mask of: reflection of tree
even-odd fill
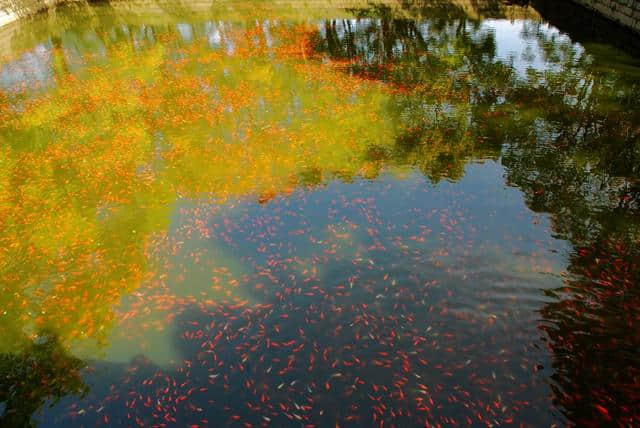
[[[0,278],[4,316],[0,349],[7,354],[24,333],[46,327],[56,332],[60,343],[52,352],[86,336],[103,343],[113,319],[111,306],[140,283],[145,271],[145,238],[166,228],[167,214],[177,195],[218,197],[256,195],[261,202],[298,184],[318,184],[332,177],[375,176],[384,165],[416,166],[433,181],[461,178],[468,159],[501,155],[509,183],[521,188],[531,209],[552,214],[555,231],[575,245],[565,289],[555,291],[556,301],[543,308],[544,328],[555,356],[554,389],[559,406],[577,423],[590,416],[633,418],[632,401],[637,398],[638,345],[634,312],[638,282],[639,139],[638,86],[632,68],[606,69],[599,55],[582,54],[571,44],[549,36],[539,25],[529,23],[523,36],[536,43],[550,71],[530,71],[522,78],[496,56],[496,37],[456,8],[425,22],[397,18],[387,7],[358,12],[359,20],[326,21],[318,33],[310,27],[263,23],[249,28],[227,24],[215,28],[220,39],[211,47],[201,38],[183,45],[172,28],[125,26],[110,32],[113,16],[92,23],[94,45],[86,47],[62,36],[52,39],[56,89],[19,103],[25,114],[17,114],[9,96],[0,97],[0,140]],[[83,59],[81,77],[70,76],[67,52],[103,51],[105,58]],[[29,354],[37,355],[41,345],[27,345],[22,354],[17,348],[5,359],[7,367],[25,365]],[[322,54],[330,57],[328,67],[317,61]]]
[[[26,427],[32,425],[31,418],[32,414],[46,402],[54,402],[63,397],[70,394],[84,394],[87,390],[80,376],[80,371],[85,365],[82,361],[69,355],[67,351],[60,345],[56,336],[44,333],[40,335],[36,340],[25,345],[20,353],[0,354],[0,401],[5,404],[4,412],[0,416],[0,425],[14,427]]]
[[[462,176],[466,161],[472,157],[496,157],[500,147],[495,138],[488,139],[486,133],[492,130],[485,117],[500,95],[500,88],[505,88],[512,78],[511,69],[495,59],[495,42],[493,33],[479,30],[478,24],[462,18],[455,21],[438,20],[426,22],[395,18],[389,8],[379,8],[357,13],[364,17],[356,21],[325,21],[323,29],[316,35],[315,48],[335,59],[347,58],[347,72],[389,82],[397,89],[387,107],[395,128],[395,144],[391,149],[375,147],[370,151],[371,158],[418,166],[434,182],[445,176],[456,180]]]
[[[637,315],[639,310],[640,254],[638,243],[615,237],[602,237],[597,241],[591,242],[589,247],[577,248],[571,256],[569,269],[571,274],[564,287],[549,293],[555,299],[540,311],[544,320],[541,327],[548,337],[548,344],[554,355],[553,364],[552,387],[556,403],[571,421],[579,426],[596,425],[614,421],[621,425],[635,426],[640,419],[637,406],[640,395],[640,325]]]
[[[13,125],[0,135],[7,147],[3,159],[0,206],[4,213],[0,238],[4,250],[0,252],[2,293],[2,305],[10,316],[4,317],[10,325],[0,341],[0,349],[18,351],[12,336],[44,328],[55,332],[62,344],[67,345],[74,339],[90,338],[103,343],[113,318],[110,306],[120,298],[122,292],[135,286],[141,275],[142,247],[135,230],[143,234],[148,218],[132,207],[124,211],[118,203],[132,196],[124,184],[130,178],[137,160],[144,154],[145,139],[138,123],[126,118],[135,108],[134,98],[127,98],[128,112],[121,101],[115,100],[111,91],[102,92],[117,108],[113,111],[96,112],[99,99],[93,98],[60,69],[58,76],[59,87],[52,101],[49,95],[38,100],[30,100],[27,108],[32,114],[18,115],[14,109],[10,116]],[[101,82],[94,89],[104,88],[109,83]],[[137,149],[128,143],[135,139],[138,143]],[[113,84],[119,80],[115,74]]]
[[[520,103],[522,110],[509,112],[513,122],[507,124],[511,140],[503,155],[508,181],[522,189],[532,210],[551,213],[555,231],[574,245],[568,269],[571,275],[565,282],[565,286],[551,294],[556,300],[541,309],[544,320],[542,327],[548,336],[548,345],[554,354],[553,388],[556,402],[570,420],[578,425],[599,424],[614,420],[622,424],[636,424],[640,418],[637,409],[640,381],[639,326],[637,316],[640,279],[640,229],[637,184],[640,177],[640,113],[637,71],[619,61],[619,68],[604,67],[602,54],[578,53],[571,44],[547,37],[538,27],[530,26],[524,36],[539,43],[546,62],[554,66],[547,72],[530,72],[528,78],[508,93],[511,103]]]
[[[111,308],[126,293],[138,287],[145,274],[144,244],[151,233],[165,230],[169,211],[178,194],[195,197],[204,194],[215,197],[254,195],[262,199],[301,183],[317,184],[337,174],[343,177],[375,173],[366,154],[372,144],[385,144],[392,130],[382,108],[389,94],[360,78],[347,79],[317,63],[299,63],[308,27],[271,26],[270,32],[278,44],[268,47],[264,29],[224,25],[219,28],[222,46],[235,46],[233,54],[209,47],[203,39],[182,47],[175,32],[158,29],[152,34],[166,43],[151,43],[149,34],[131,27],[104,37],[95,34],[88,49],[103,51],[109,62],[90,56],[68,61],[79,48],[77,39],[64,34],[53,41],[56,86],[48,92],[20,92],[0,98],[0,109],[8,113],[0,128],[1,152],[0,183],[0,303],[8,315],[2,319],[0,350],[18,352],[14,338],[44,328],[55,331],[64,346],[87,339],[103,345],[115,318]],[[74,67],[83,67],[76,77],[67,72]],[[291,40],[284,36],[293,30],[297,36]],[[189,61],[176,61],[176,56],[184,56]],[[276,54],[278,61],[271,60],[268,55]]]
[[[597,55],[580,54],[568,43],[547,38],[539,28],[527,28],[526,36],[540,43],[546,61],[555,67],[543,73],[531,72],[526,79],[508,94],[512,105],[520,104],[524,108],[510,112],[509,138],[515,142],[504,150],[504,163],[508,169],[507,180],[524,191],[531,206],[534,210],[553,213],[556,230],[577,245],[587,245],[601,240],[601,236],[622,232],[628,243],[637,238],[638,223],[635,215],[640,208],[637,198],[637,184],[640,177],[640,112],[639,108],[640,88],[637,84],[637,71],[620,63],[619,68],[605,69],[601,63],[603,59]]]
[[[536,22],[527,23],[522,36],[537,44],[548,71],[531,71],[519,78],[512,69],[494,58],[493,36],[460,21],[443,25],[397,20],[384,10],[376,18],[347,23],[327,21],[318,36],[317,48],[331,56],[350,59],[347,70],[401,86],[389,108],[397,126],[408,131],[398,133],[394,151],[371,154],[417,164],[417,159],[430,159],[422,169],[432,180],[444,175],[460,176],[462,169],[446,171],[465,157],[474,154],[485,140],[498,152],[503,144],[502,161],[507,169],[507,182],[522,189],[532,210],[551,213],[555,231],[575,246],[568,270],[572,274],[565,287],[552,293],[556,300],[543,308],[544,328],[554,355],[553,388],[557,403],[571,421],[580,424],[617,420],[632,424],[638,421],[637,409],[640,362],[637,311],[640,244],[640,126],[638,73],[628,58],[617,58],[618,68],[611,69],[604,55],[581,52],[566,39],[550,35]]]
[[[557,299],[543,308],[543,329],[548,336],[548,345],[554,354],[553,388],[556,402],[570,420],[579,425],[600,424],[614,420],[622,424],[636,425],[640,417],[637,411],[640,381],[639,326],[636,315],[640,280],[640,228],[637,190],[639,157],[637,87],[614,72],[599,70],[583,56],[575,69],[563,64],[562,72],[547,74],[536,79],[536,91],[517,91],[522,102],[538,113],[534,115],[521,114],[518,121],[530,134],[507,148],[504,155],[508,181],[523,189],[532,210],[551,213],[555,231],[575,245],[568,269],[571,274],[564,287],[551,294]],[[548,108],[548,100],[553,100],[553,108]]]

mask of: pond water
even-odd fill
[[[227,1],[215,4],[75,5],[22,22],[11,34],[0,55],[0,423],[4,426],[378,426],[522,426],[640,424],[640,63],[638,55],[605,43],[578,43],[528,7],[465,1],[425,4],[352,2],[339,6]]]

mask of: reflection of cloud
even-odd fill
[[[181,37],[184,42],[191,42],[193,38],[193,28],[191,24],[183,23],[181,23],[176,26],[179,33],[180,33]]]
[[[51,45],[48,43],[38,45],[32,50],[23,54],[22,56],[8,63],[2,64],[0,71],[0,87],[9,91],[22,91],[25,86],[33,88],[38,87],[43,87],[47,84],[51,83],[54,76],[52,68]]]
[[[558,30],[548,24],[540,24],[536,25],[528,21],[518,20],[513,21],[488,19],[482,22],[482,31],[490,31],[494,34],[496,42],[496,54],[499,59],[512,64],[519,77],[526,78],[528,69],[532,68],[540,73],[548,70],[561,71],[560,65],[546,61],[542,53],[538,53],[539,49],[536,45],[536,41],[523,35],[532,30],[541,32],[548,38],[553,38],[556,43],[571,43],[570,38],[566,35],[561,34]],[[575,49],[581,49],[577,44]]]

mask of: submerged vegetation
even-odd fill
[[[107,5],[91,8],[91,19],[73,9],[60,10],[59,22],[14,51],[0,66],[0,405],[0,421],[18,426],[39,421],[45,426],[189,424],[309,425],[357,425],[562,423],[634,425],[640,421],[636,404],[640,390],[640,290],[640,63],[617,49],[577,44],[525,10],[516,22],[472,17],[448,3],[439,9],[377,5],[336,11],[292,18],[258,8],[257,19],[238,20],[210,11],[217,20],[140,24],[120,19]],[[500,30],[521,41],[505,57]]]

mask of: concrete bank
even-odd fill
[[[50,8],[63,1],[60,0],[0,0],[0,27],[7,25],[23,17],[29,16]]]
[[[576,3],[584,7],[597,12],[609,19],[639,34],[640,34],[640,0],[572,0]]]

